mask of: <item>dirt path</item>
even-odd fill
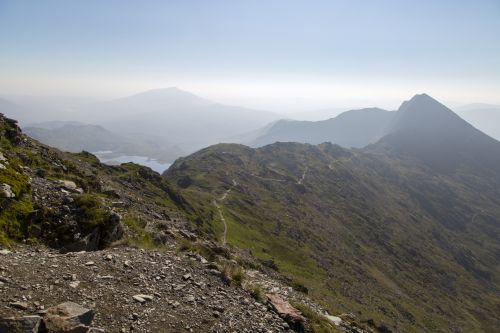
[[[310,167],[306,167],[301,177],[297,182],[297,184],[300,184],[298,185],[302,184],[305,178],[308,171],[308,168]]]
[[[268,181],[284,182],[287,181],[282,179],[268,178],[259,176],[252,173],[253,174],[249,174],[252,176],[256,178],[257,178]]]
[[[214,199],[213,202],[214,205],[217,209],[219,213],[221,221],[223,222],[223,227],[224,227],[223,231],[222,240],[222,244],[226,245],[227,236],[227,232],[228,228],[227,223],[223,214],[222,209],[219,203],[217,202],[223,203],[234,187],[238,185],[236,181],[234,179],[232,180],[233,184],[229,189],[227,189],[219,199]]]

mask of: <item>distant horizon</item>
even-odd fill
[[[164,87],[154,88],[122,95],[94,96],[85,96],[46,94],[47,95],[22,94],[5,94],[0,91],[0,97],[7,100],[29,98],[54,100],[63,99],[79,101],[83,104],[98,102],[103,102],[126,98],[149,92],[173,89],[192,94],[200,98],[205,99],[211,102],[263,111],[271,112],[285,116],[295,116],[301,114],[306,116],[308,112],[314,113],[323,111],[327,112],[330,111],[339,114],[345,111],[361,108],[369,108],[373,107],[380,108],[390,111],[396,111],[402,102],[409,99],[418,94],[424,93],[438,100],[452,109],[456,108],[460,109],[474,106],[480,108],[486,108],[490,107],[495,108],[500,107],[500,104],[486,103],[479,101],[468,103],[462,103],[444,100],[437,98],[433,95],[424,91],[411,94],[400,100],[394,99],[391,103],[371,104],[369,102],[362,104],[361,100],[351,103],[338,104],[334,101],[331,103],[324,102],[323,107],[319,106],[315,108],[308,103],[304,102],[305,105],[310,105],[303,108],[281,108],[277,106],[265,107],[265,102],[258,103],[252,102],[246,103],[243,101],[235,99],[220,99],[207,97],[177,86]]]

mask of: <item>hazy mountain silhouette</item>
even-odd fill
[[[162,161],[171,162],[185,153],[174,145],[157,138],[145,135],[141,136],[127,137],[122,136],[108,130],[101,126],[74,122],[54,121],[52,122],[40,123],[32,126],[24,127],[23,131],[33,138],[43,143],[60,149],[64,151],[73,152],[90,151],[88,152],[107,151],[112,151],[115,156],[124,155],[133,155],[153,157]]]
[[[100,124],[113,131],[124,135],[131,133],[145,132],[150,133],[176,144],[188,151],[193,151],[208,145],[220,142],[227,138],[251,131],[263,126],[271,121],[279,119],[278,115],[268,112],[254,110],[241,107],[225,105],[204,99],[176,88],[152,90],[132,96],[94,105],[92,107],[102,115]]]
[[[356,110],[348,111],[341,114],[334,118],[322,121],[305,121],[281,120],[269,127],[266,132],[250,142],[249,145],[257,147],[276,142],[293,142],[317,144],[324,142],[332,142],[348,148],[353,147],[362,147],[375,142],[384,135],[387,127],[394,116],[394,112],[391,112],[377,108],[367,108]]]
[[[472,126],[448,108],[431,97],[425,94],[415,96],[401,105],[388,129],[386,136],[382,138],[379,144],[396,150],[400,154],[407,154],[422,160],[430,166],[441,171],[452,171],[462,166],[485,172],[500,172],[500,143]]]

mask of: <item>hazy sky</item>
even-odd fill
[[[176,86],[215,100],[269,109],[311,109],[330,106],[361,105],[395,106],[415,93],[426,92],[448,103],[455,104],[474,102],[500,103],[500,0],[453,1],[441,0],[353,1],[231,0],[127,1],[123,0],[47,1],[0,0],[0,94],[120,96],[155,88]]]

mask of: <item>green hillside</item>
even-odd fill
[[[257,149],[236,145],[216,145],[177,161],[165,175],[172,183],[176,183],[185,197],[205,213],[197,226],[223,240],[225,219],[228,244],[249,249],[253,255],[263,260],[273,260],[281,271],[292,279],[297,287],[305,286],[310,294],[338,312],[353,312],[363,320],[384,323],[396,331],[415,332],[493,332],[500,324],[497,314],[500,306],[499,234],[500,196],[498,178],[485,178],[460,170],[452,174],[444,174],[411,157],[400,157],[378,146],[352,152],[330,144],[315,145],[278,143]]]

